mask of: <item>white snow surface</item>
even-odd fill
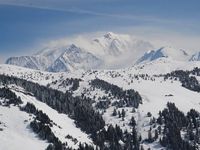
[[[68,117],[68,115],[59,113],[55,110],[51,108],[47,105],[46,104],[41,102],[34,97],[33,97],[29,95],[25,95],[23,92],[23,89],[21,89],[14,87],[13,90],[16,94],[16,95],[21,97],[21,98],[24,103],[24,105],[28,102],[34,104],[34,105],[38,110],[42,110],[43,112],[47,114],[52,121],[58,125],[56,127],[55,125],[51,128],[53,132],[64,144],[66,141],[69,147],[78,148],[78,146],[79,142],[84,143],[92,144],[92,143],[91,139],[89,139],[87,134],[82,132],[79,128],[77,128],[73,120]],[[68,135],[69,135],[78,140],[78,143],[74,143],[71,139],[64,138]],[[20,92],[21,90],[22,92]]]
[[[45,141],[42,141],[38,138],[36,134],[32,132],[32,131],[29,127],[28,123],[30,122],[30,120],[27,122],[24,121],[27,120],[30,118],[28,114],[19,110],[19,108],[12,106],[10,108],[6,107],[0,106],[0,123],[1,121],[0,128],[4,129],[2,130],[4,131],[0,131],[0,142],[1,140],[0,149],[3,150],[37,150],[44,150],[48,145],[49,144]]]
[[[125,107],[126,115],[124,122],[120,118],[111,116],[113,111],[114,107],[109,107],[106,111],[103,116],[106,122],[106,125],[113,124],[118,124],[124,130],[132,130],[128,124],[132,116],[134,116],[138,124],[137,128],[143,139],[147,136],[148,131],[150,127],[148,124],[150,119],[147,115],[147,112],[151,112],[154,117],[158,117],[158,112],[166,107],[167,102],[173,102],[179,109],[185,113],[192,108],[200,112],[200,97],[199,93],[189,90],[181,86],[181,84],[179,81],[169,80],[164,81],[163,77],[155,77],[154,75],[164,74],[176,70],[180,69],[185,70],[191,70],[195,67],[200,67],[200,62],[196,61],[191,61],[187,62],[183,61],[178,61],[171,58],[162,57],[150,62],[147,62],[133,66],[128,68],[115,70],[91,70],[87,71],[79,70],[73,72],[67,73],[52,73],[44,72],[7,65],[0,65],[0,74],[6,74],[10,76],[14,76],[35,82],[44,85],[49,84],[53,88],[57,89],[64,92],[70,88],[66,87],[62,87],[56,86],[64,80],[68,78],[81,78],[80,86],[74,93],[75,96],[79,96],[85,91],[90,91],[85,93],[88,97],[92,98],[96,96],[95,100],[97,103],[100,97],[100,100],[102,96],[106,95],[105,91],[99,90],[100,89],[91,90],[89,83],[92,79],[99,78],[118,86],[124,89],[133,89],[139,92],[142,97],[143,102],[136,111],[135,113],[131,113],[132,109]],[[85,140],[85,142],[91,143],[90,139],[84,133],[78,132],[81,131],[73,126],[73,121],[65,116],[64,118],[70,123],[66,126],[60,122],[58,118],[63,117],[61,114],[57,114],[57,117],[55,111],[45,107],[45,105],[38,101],[34,97],[30,97],[24,96],[24,101],[28,100],[33,103],[39,108],[43,110],[50,116],[52,120],[55,119],[55,122],[59,122],[64,127],[68,127],[70,124],[71,131],[76,131],[73,133],[79,133],[83,136],[79,137],[75,134],[72,136],[78,137],[80,141]],[[149,148],[154,149],[163,149],[158,142],[155,142],[151,144],[143,143],[145,149]],[[64,135],[55,128],[55,130],[60,138],[63,139]],[[147,74],[149,75],[143,78],[141,77],[135,78],[136,75],[141,75],[143,74]],[[52,82],[57,80],[58,84],[52,84]],[[63,128],[66,134],[67,130]]]
[[[9,107],[1,106],[0,104],[0,128],[3,128],[3,131],[0,131],[0,139],[2,142],[0,145],[0,149],[13,150],[19,149],[23,150],[28,149],[33,150],[37,149],[39,150],[43,150],[47,147],[49,143],[46,141],[41,141],[36,134],[32,132],[32,130],[29,126],[30,123],[33,119],[33,115],[29,115],[28,113],[20,111],[18,106],[13,106]],[[14,85],[10,85],[9,87],[17,96],[21,97],[22,102],[24,103],[20,106],[25,106],[27,102],[34,104],[34,105],[38,110],[42,110],[42,112],[47,114],[52,121],[58,125],[54,124],[51,128],[52,131],[55,135],[61,142],[66,143],[67,141],[67,146],[72,147],[70,148],[77,149],[79,144],[79,143],[83,143],[92,144],[94,143],[92,141],[87,134],[83,132],[78,128],[76,126],[74,122],[75,121],[71,119],[65,114],[61,114],[44,103],[41,102],[34,97],[27,94],[25,93],[28,93],[21,88]],[[77,139],[77,142],[75,142],[71,139],[66,138],[67,135],[69,135],[75,139]],[[26,143],[25,145],[22,143]]]

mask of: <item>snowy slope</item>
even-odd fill
[[[197,61],[189,61],[191,62],[185,61],[177,61],[173,59],[169,58],[161,57],[163,58],[159,58],[153,61],[148,62],[135,65],[133,65],[135,66],[128,68],[134,72],[137,72],[141,74],[151,74],[149,75],[158,74],[164,74],[177,70],[191,70],[195,67],[199,67],[200,65],[200,63]]]
[[[80,96],[84,93],[84,96],[92,98],[95,100],[94,107],[98,101],[103,100],[103,96],[108,97],[109,94],[102,90],[92,88],[90,84],[91,80],[98,78],[118,86],[124,89],[133,89],[139,92],[142,97],[142,103],[134,113],[132,112],[132,108],[127,107],[123,107],[127,113],[124,120],[112,115],[114,108],[113,106],[109,106],[103,114],[103,116],[107,127],[109,124],[118,125],[125,131],[126,130],[131,131],[129,124],[131,117],[134,116],[137,122],[137,129],[144,139],[148,137],[149,123],[151,118],[147,117],[147,113],[151,112],[154,117],[157,117],[159,111],[166,107],[167,102],[174,102],[178,108],[185,113],[192,108],[200,112],[200,97],[199,93],[187,89],[181,86],[181,83],[172,79],[164,80],[164,77],[153,76],[155,75],[164,74],[178,69],[187,70],[191,70],[195,67],[200,67],[200,61],[192,61],[188,62],[184,61],[178,61],[171,58],[162,57],[152,61],[136,65],[128,68],[115,70],[105,70],[77,71],[66,73],[54,73],[44,72],[28,69],[7,65],[0,65],[0,74],[6,74],[10,76],[12,75],[44,85],[48,85],[52,88],[65,92],[69,89],[68,87],[58,86],[64,81],[70,78],[76,78],[81,79],[78,90],[72,92],[76,96]],[[80,140],[88,143],[92,143],[90,139],[87,136],[74,126],[73,121],[65,115],[58,114],[55,110],[53,110],[44,104],[36,100],[34,97],[25,95],[18,89],[13,88],[17,95],[21,96],[23,101],[34,103],[37,108],[42,110],[48,114],[50,118],[64,128],[61,130],[53,128],[57,135],[61,140],[65,141],[63,132],[67,133]],[[150,144],[144,143],[145,150],[150,147],[152,149],[163,149],[158,142],[155,142]],[[76,148],[77,145],[73,145],[73,142],[67,141]],[[61,121],[65,119],[68,124],[65,124]],[[68,128],[72,129],[70,131],[66,130]],[[56,84],[52,83],[57,80]],[[122,107],[117,110],[122,110]]]
[[[29,117],[30,119],[29,114],[20,111],[19,108],[13,106],[9,107],[11,108],[7,107],[0,106],[0,128],[4,130],[2,131],[0,131],[0,142],[1,140],[0,149],[3,150],[15,150],[19,149],[21,150],[26,149],[33,150],[37,149],[38,150],[44,150],[48,145],[49,144],[45,142],[47,141],[42,141],[38,138],[36,134],[35,135],[29,127],[28,122],[30,122]],[[26,119],[27,121],[27,122],[25,121]]]
[[[24,104],[22,105],[24,105],[28,102],[34,104],[37,109],[41,110],[48,115],[51,120],[57,124],[57,126],[53,126],[52,129],[52,130],[57,137],[64,143],[65,142],[67,142],[69,147],[78,148],[78,146],[79,142],[84,143],[92,144],[92,143],[91,139],[89,139],[87,134],[83,133],[79,128],[77,128],[74,122],[74,120],[70,119],[67,115],[58,113],[57,111],[51,108],[47,105],[46,104],[41,102],[34,97],[29,95],[24,94],[23,89],[16,87],[12,87],[13,91],[15,92],[17,96],[20,96]],[[74,143],[71,139],[64,138],[68,135],[69,135],[78,140],[78,143]]]
[[[1,143],[0,148],[1,149],[15,150],[18,149],[34,149],[43,150],[47,147],[49,143],[40,139],[36,134],[32,132],[32,130],[29,125],[32,120],[34,116],[20,110],[18,106],[14,106],[8,107],[0,105],[0,129],[3,129],[3,131],[0,131],[1,134],[0,139],[4,144]],[[9,87],[16,95],[20,97],[23,103],[19,106],[24,107],[28,102],[32,104],[39,110],[47,114],[51,120],[55,123],[51,128],[52,131],[59,140],[63,143],[67,142],[67,146],[77,150],[79,143],[85,143],[89,144],[89,145],[93,143],[87,134],[83,132],[75,126],[74,120],[70,119],[67,115],[58,113],[57,111],[51,108],[46,104],[41,102],[21,88],[14,85],[10,85]],[[26,145],[21,144],[26,142]],[[72,138],[65,138],[69,136]]]
[[[198,93],[193,92],[182,87],[178,81],[171,83],[171,81],[163,81],[162,79],[153,77],[154,74],[161,74],[168,73],[174,70],[180,69],[187,70],[191,70],[195,67],[199,67],[200,63],[196,62],[185,63],[179,62],[180,63],[162,59],[156,61],[148,63],[144,65],[135,66],[127,69],[111,71],[107,70],[108,71],[90,71],[83,73],[82,72],[66,73],[61,75],[61,73],[55,73],[51,74],[55,80],[59,81],[58,78],[62,77],[61,81],[65,80],[65,78],[70,78],[74,77],[82,79],[80,88],[75,92],[77,95],[82,93],[80,92],[85,88],[89,88],[89,81],[95,78],[99,78],[124,88],[132,88],[138,90],[144,97],[145,101],[151,100],[151,102],[147,103],[146,102],[147,106],[141,104],[141,107],[145,107],[152,106],[158,103],[164,102],[162,107],[164,107],[169,98],[164,96],[168,94],[172,94],[175,96],[173,97],[175,104],[177,101],[177,105],[180,105],[181,109],[184,111],[188,110],[190,107],[198,110],[199,108],[197,104],[199,103],[199,98]],[[149,76],[157,81],[147,80],[142,79],[138,80],[134,79],[134,75],[143,74],[147,74],[151,75]],[[188,100],[187,108],[178,101],[184,99]],[[155,110],[154,114],[156,114],[161,107],[160,106]],[[61,88],[54,86],[54,88],[57,88],[62,91],[66,90]],[[190,97],[195,97],[191,99],[195,101],[190,102]],[[182,92],[189,96],[181,95]],[[52,79],[47,82],[51,84]],[[148,88],[156,86],[151,90]],[[100,91],[97,93],[105,94]],[[146,107],[143,111],[147,112]],[[164,92],[156,92],[159,90]],[[39,80],[36,78],[32,80]],[[31,70],[25,70],[28,71],[33,71]],[[49,76],[48,72],[46,75]],[[45,80],[45,77],[42,79]],[[23,76],[18,76],[21,77]]]

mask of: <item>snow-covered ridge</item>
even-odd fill
[[[181,49],[177,49],[170,47],[161,47],[160,49],[156,50],[152,50],[145,53],[142,57],[138,59],[136,63],[139,64],[139,63],[143,63],[153,61],[155,60],[163,57],[172,59],[178,61],[188,61],[190,56],[185,51]]]

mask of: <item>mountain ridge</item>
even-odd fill
[[[54,63],[58,58],[69,50],[71,45],[75,45],[81,49],[83,50],[79,52],[84,52],[82,51],[88,52],[88,56],[90,60],[91,58],[90,56],[96,57],[97,61],[95,64],[99,64],[102,66],[96,66],[95,69],[101,68],[101,67],[108,69],[118,66],[126,67],[131,66],[136,58],[136,53],[140,53],[141,56],[142,52],[142,51],[149,50],[147,49],[154,47],[149,42],[132,38],[131,36],[122,34],[115,34],[111,32],[109,32],[100,37],[94,38],[91,40],[89,40],[87,44],[79,46],[79,44],[75,44],[73,43],[66,46],[61,47],[57,46],[50,48],[47,47],[39,51],[33,55],[28,57],[33,58],[39,63],[34,63],[30,60],[32,59],[26,60],[25,58],[29,56],[13,57],[7,59],[6,64],[11,64],[29,68],[41,70],[45,71],[52,70],[52,71],[55,69],[49,69]],[[87,69],[89,64],[88,63],[87,65],[80,68],[71,68],[67,70],[66,69],[66,65],[61,66],[64,67],[59,69],[62,71],[67,71],[84,68]],[[126,62],[128,59],[131,63],[132,64],[127,64]],[[68,66],[75,66],[75,64],[68,64]],[[24,63],[21,62],[20,59],[24,59]],[[44,61],[42,61],[38,58],[43,58]],[[87,61],[88,57],[85,57],[85,61]],[[44,65],[45,63],[45,67],[40,67]],[[99,63],[99,61],[102,61],[102,63]],[[104,67],[101,65],[102,64],[104,64]],[[89,65],[93,66],[93,64],[91,64]],[[90,66],[89,69],[91,68]]]

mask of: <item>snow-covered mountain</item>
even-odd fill
[[[68,45],[62,46],[47,47],[41,50],[32,56],[10,57],[6,62],[6,64],[10,64],[28,68],[46,71],[68,71],[80,69],[84,69],[87,70],[93,68],[97,69],[102,68],[108,69],[128,67],[134,64],[135,60],[140,56],[146,51],[153,48],[152,44],[146,41],[140,40],[132,37],[131,35],[117,34],[109,32],[104,35],[100,37],[88,39],[84,39],[88,41],[82,45],[81,42],[76,43],[72,43]],[[70,45],[76,45],[76,47],[79,47],[79,51],[75,53],[70,52]],[[69,59],[69,55],[74,58]],[[80,62],[83,62],[80,66]],[[59,64],[59,69],[58,67]]]
[[[74,45],[71,45],[70,47],[66,49],[64,53],[59,56],[49,68],[48,71],[55,72],[59,72],[72,71],[80,69],[87,70],[96,68],[100,68],[103,62],[95,56],[92,54],[88,52],[84,51],[80,48]]]
[[[154,50],[148,51],[140,58],[138,59],[136,63],[138,64],[140,63],[144,63],[148,62],[153,61],[160,58],[167,58],[178,61],[187,61],[189,60],[189,56],[186,51],[185,51],[181,49],[177,49],[170,47],[163,47],[157,50]]]

